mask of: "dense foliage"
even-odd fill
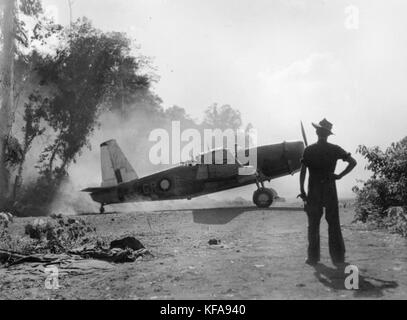
[[[403,235],[407,236],[407,137],[399,142],[393,144],[383,152],[379,147],[369,148],[365,146],[360,146],[358,152],[366,158],[368,162],[367,169],[373,172],[372,177],[364,183],[363,187],[355,187],[354,190],[357,196],[356,207],[356,220],[364,222],[373,222],[382,227],[385,227]]]

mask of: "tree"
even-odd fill
[[[205,111],[205,117],[203,123],[204,126],[215,129],[219,129],[224,130],[228,129],[237,130],[242,126],[242,121],[240,112],[238,110],[234,109],[229,105],[223,105],[220,109],[216,103],[211,106]]]
[[[23,120],[24,120],[24,125],[22,129],[23,135],[23,140],[20,152],[20,158],[14,161],[18,167],[14,185],[13,190],[13,202],[16,200],[18,192],[22,184],[23,166],[27,155],[31,148],[33,142],[35,138],[42,135],[47,129],[41,125],[41,122],[45,116],[45,109],[50,101],[46,98],[43,98],[40,93],[36,92],[30,95],[28,100],[25,104]]]
[[[139,91],[149,90],[150,80],[148,76],[139,74],[140,62],[137,58],[131,55],[131,42],[124,34],[115,32],[105,33],[93,27],[89,20],[83,19],[73,24],[67,32],[67,38],[66,45],[57,52],[56,56],[47,56],[38,67],[39,74],[42,79],[42,85],[52,86],[54,91],[44,111],[44,118],[55,134],[52,143],[46,146],[41,155],[39,167],[41,173],[50,179],[60,179],[65,176],[67,168],[81,151],[83,147],[88,146],[88,138],[96,127],[98,115],[103,111],[122,108],[131,101],[132,97]]]
[[[20,62],[24,60],[24,54],[20,47],[28,48],[32,40],[41,38],[42,25],[37,18],[33,30],[33,34],[29,35],[26,25],[24,21],[24,17],[29,16],[36,18],[42,11],[41,1],[37,0],[3,0],[3,6],[1,30],[3,40],[3,44],[0,64],[1,80],[1,100],[0,121],[0,209],[4,206],[5,200],[10,190],[9,185],[9,174],[7,164],[10,164],[10,157],[6,155],[11,155],[16,149],[18,142],[15,138],[10,136],[11,129],[14,121],[14,115],[26,77],[21,73],[16,72],[16,68],[21,66]]]
[[[16,10],[16,0],[4,0],[4,5],[2,21],[2,27],[3,44],[0,70],[1,72],[1,99],[2,97],[0,115],[0,209],[4,204],[5,198],[8,192],[6,160],[6,145],[11,125],[11,121],[12,117],[11,113],[14,102],[13,84],[14,80],[14,64],[15,44],[16,24],[15,26]]]
[[[73,7],[74,1],[72,0],[68,0],[69,11],[70,23],[71,25],[73,22]]]
[[[6,204],[6,200],[17,200],[21,204],[17,210],[28,207],[32,210],[35,201],[44,205],[51,201],[61,179],[66,176],[68,166],[74,161],[84,147],[89,145],[88,139],[98,124],[98,117],[102,112],[115,111],[124,117],[139,107],[146,109],[151,108],[158,113],[162,112],[161,99],[150,91],[150,84],[155,75],[141,73],[150,61],[145,57],[132,55],[133,49],[132,44],[125,34],[116,32],[105,33],[97,29],[85,18],[64,29],[42,14],[41,2],[37,0],[7,0],[9,4],[13,4],[14,19],[8,19],[9,25],[4,18],[2,28],[3,40],[8,36],[9,42],[4,41],[3,49],[8,45],[13,50],[3,50],[2,68],[2,78],[10,81],[2,81],[2,97],[7,96],[2,102],[8,108],[2,108],[1,123],[3,144],[0,151],[2,172],[0,196],[4,199],[1,204]],[[34,140],[41,135],[47,135],[47,142],[40,155],[38,166],[40,176],[36,183],[22,187],[23,167]],[[61,44],[55,52],[47,53],[47,40],[51,37]],[[35,22],[34,26],[25,23],[23,16],[31,16]],[[10,188],[11,184],[11,171],[15,178],[14,188]],[[14,28],[14,32],[6,33],[5,26]],[[12,17],[8,12],[3,16]],[[16,109],[18,116],[15,121],[15,114]],[[4,59],[6,51],[9,55]],[[8,193],[13,190],[12,197]],[[10,12],[10,6],[6,8]]]

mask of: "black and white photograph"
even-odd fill
[[[214,315],[233,316],[244,320],[254,309],[253,301],[304,300],[407,300],[407,128],[405,122],[407,115],[407,2],[400,0],[94,0],[0,0],[0,300],[94,300],[133,301],[155,303],[149,314],[166,318],[210,318]]]

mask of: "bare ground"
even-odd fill
[[[407,299],[407,241],[398,236],[379,231],[368,231],[364,226],[351,224],[353,211],[343,211],[341,215],[347,250],[348,262],[358,267],[360,272],[359,290],[349,291],[344,288],[344,274],[333,267],[329,259],[327,244],[327,227],[325,221],[321,225],[322,263],[316,267],[306,266],[306,217],[302,211],[279,208],[264,211],[247,208],[211,209],[129,213],[86,216],[80,218],[95,224],[101,235],[114,239],[127,235],[136,236],[153,254],[154,258],[145,258],[134,263],[111,265],[105,263],[87,270],[82,268],[59,273],[59,290],[46,290],[44,284],[46,275],[35,265],[0,269],[0,299],[355,299]],[[31,219],[17,219],[11,230],[22,235],[24,225]],[[222,241],[220,245],[210,246],[207,241],[214,238]]]

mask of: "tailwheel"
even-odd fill
[[[274,201],[274,196],[273,192],[269,189],[265,188],[260,188],[254,192],[253,197],[253,201],[259,209],[260,208],[267,208],[271,206]]]
[[[101,205],[100,210],[100,214],[104,214],[105,212],[105,210],[104,205]]]

